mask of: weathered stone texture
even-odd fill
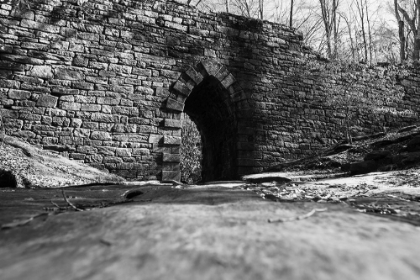
[[[334,98],[345,97],[347,88],[353,95],[375,100],[375,112],[362,106],[353,112],[357,117],[356,125],[360,128],[359,134],[368,129],[378,130],[385,126],[405,125],[417,119],[420,106],[420,70],[415,67],[405,69],[383,68],[372,68],[362,65],[345,68],[322,62],[303,45],[301,35],[292,29],[272,23],[226,14],[205,14],[191,7],[170,1],[124,1],[120,3],[93,0],[80,5],[73,0],[53,1],[42,0],[30,12],[12,15],[7,2],[0,7],[0,18],[7,28],[0,36],[0,100],[6,133],[25,138],[48,149],[53,149],[71,157],[131,178],[142,179],[179,179],[178,158],[180,139],[180,113],[187,107],[185,101],[209,80],[213,85],[203,89],[207,95],[223,94],[222,102],[213,109],[227,108],[227,112],[219,114],[230,124],[228,141],[234,141],[237,174],[259,172],[283,160],[299,157],[313,152],[343,138],[343,127],[346,121],[345,109],[331,102]],[[357,99],[350,99],[350,104],[357,109]]]

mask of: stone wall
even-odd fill
[[[32,143],[132,179],[179,179],[180,115],[185,110],[197,124],[202,134],[204,177],[208,180],[234,178],[239,175],[262,171],[277,162],[311,153],[342,138],[346,112],[350,111],[356,118],[352,124],[357,124],[361,131],[411,123],[417,119],[419,99],[419,70],[415,68],[401,69],[339,66],[319,61],[302,43],[302,35],[287,27],[228,14],[206,14],[188,6],[169,1],[117,1],[35,0],[29,11],[14,11],[8,3],[0,5],[0,102],[6,134],[23,137]],[[373,102],[371,106],[359,106],[360,99],[344,97],[350,95],[364,97],[362,104]],[[337,105],[344,99],[346,106]]]

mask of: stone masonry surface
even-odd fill
[[[343,138],[343,128],[350,120],[346,116],[351,115],[352,128],[358,133],[412,123],[417,120],[420,104],[420,70],[416,67],[370,67],[363,65],[347,66],[324,62],[302,44],[302,35],[293,29],[273,23],[226,14],[205,14],[192,7],[171,1],[115,1],[37,0],[32,2],[30,10],[18,11],[7,0],[0,3],[0,105],[6,134],[23,138],[31,143],[132,179],[179,179],[179,156],[181,113],[184,109],[193,113],[204,124],[203,133],[214,133],[208,118],[218,118],[216,112],[199,117],[200,111],[188,108],[188,97],[203,92],[213,104],[211,108],[226,108],[218,115],[229,119],[220,140],[231,143],[220,149],[235,160],[224,164],[233,171],[227,175],[209,174],[216,179],[260,172],[286,159],[292,159],[312,153]]]

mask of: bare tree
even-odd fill
[[[373,50],[372,31],[372,26],[370,18],[370,13],[367,0],[364,0],[364,5],[366,16],[367,27],[369,42],[369,46],[368,44],[370,63],[374,62],[373,61]]]
[[[406,40],[404,30],[405,29],[404,22],[400,15],[400,13],[398,9],[398,4],[397,0],[394,0],[394,10],[395,16],[398,22],[399,30],[398,28],[398,33],[400,45],[400,61],[403,62],[406,58],[405,50]]]
[[[420,28],[420,14],[419,10],[420,6],[420,0],[415,0],[409,3],[412,11],[412,15],[409,13],[407,8],[403,8],[397,0],[394,0],[395,12],[396,17],[399,22],[401,21],[401,15],[398,13],[401,13],[405,21],[408,25],[413,36],[413,43],[412,60],[419,60],[420,44],[420,36],[419,32]]]
[[[235,9],[237,14],[239,14],[248,17],[254,17],[258,16],[258,7],[256,7],[256,1],[254,0],[233,0],[232,3],[232,5]]]
[[[351,21],[350,17],[344,13],[341,13],[340,11],[339,16],[345,21],[346,25],[348,34],[350,41],[350,50],[352,61],[356,61],[356,57],[357,53],[355,42],[353,36],[353,24]]]
[[[327,52],[327,56],[330,58],[336,59],[338,53],[337,48],[338,30],[337,19],[338,7],[341,0],[319,0],[321,9],[321,14],[324,25],[326,40]],[[332,40],[334,40],[334,50],[332,44]]]
[[[366,33],[365,20],[365,15],[364,0],[355,0],[355,2],[357,10],[357,14],[359,18],[360,25],[363,43],[362,45],[364,50],[364,62],[368,62],[369,61],[368,52],[368,41]]]

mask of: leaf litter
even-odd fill
[[[277,202],[305,202],[330,203],[344,203],[353,207],[356,211],[369,214],[398,217],[402,221],[408,222],[415,225],[420,226],[420,198],[413,196],[401,197],[401,194],[376,194],[371,191],[379,188],[378,187],[364,183],[354,186],[348,186],[344,184],[331,185],[326,187],[320,188],[316,184],[311,186],[294,182],[284,183],[280,184],[274,181],[260,184],[253,183],[243,184],[240,188],[254,192],[260,196],[261,198]],[[269,219],[268,222],[280,222],[295,221],[307,218],[320,211],[326,211],[328,208],[315,208],[307,214],[295,217],[280,219]]]

